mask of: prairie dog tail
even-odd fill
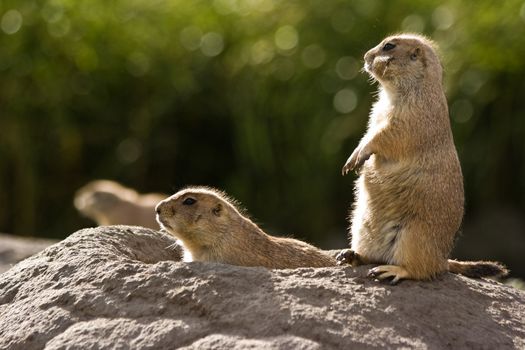
[[[448,259],[448,267],[449,271],[453,273],[460,274],[473,278],[488,277],[503,277],[507,275],[509,271],[504,265],[498,262],[484,261],[459,261]]]

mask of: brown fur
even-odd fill
[[[154,210],[157,203],[167,197],[167,195],[155,193],[147,194],[141,194],[116,182],[107,180],[96,180],[87,184],[77,191],[74,201],[75,206],[79,212],[95,221],[99,225],[114,225],[118,224],[135,225],[155,229],[160,229],[155,219],[155,214]]]
[[[260,266],[277,269],[307,267],[323,267],[336,265],[335,259],[313,246],[295,239],[270,236],[264,232],[254,223],[242,214],[234,202],[223,193],[210,188],[194,187],[182,190],[159,203],[156,208],[158,222],[166,230],[182,241],[183,245],[192,256],[186,260],[216,262],[244,266]],[[196,202],[190,204],[183,204],[189,197]]]
[[[365,54],[365,70],[380,83],[379,98],[372,108],[367,132],[342,169],[344,174],[362,166],[355,190],[356,200],[351,217],[351,250],[340,255],[339,260],[357,264],[367,263],[388,264],[371,269],[370,274],[381,279],[393,277],[393,283],[403,279],[428,280],[447,270],[458,273],[468,270],[463,264],[484,264],[488,267],[491,263],[469,263],[449,262],[448,257],[462,220],[464,200],[462,172],[454,144],[449,120],[447,104],[442,85],[442,67],[431,41],[419,35],[402,34],[386,38],[377,46]],[[491,275],[506,273],[494,265],[494,270],[483,269]],[[396,46],[387,49],[386,43]]]

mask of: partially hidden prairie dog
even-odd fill
[[[115,225],[119,224],[140,226],[158,230],[159,226],[156,221],[155,216],[155,207],[157,203],[169,196],[157,193],[145,194],[139,194],[134,190],[123,186],[116,182],[108,180],[95,180],[85,185],[76,192],[74,200],[74,204],[79,212],[95,221],[99,225]]]
[[[180,191],[159,203],[156,208],[157,220],[162,227],[181,241],[186,250],[192,255],[185,260],[216,262],[242,266],[259,266],[276,269],[307,267],[321,267],[336,266],[336,260],[316,247],[295,239],[270,236],[264,232],[254,223],[240,212],[234,201],[230,199],[223,193],[214,189],[203,187],[191,187]]]
[[[379,97],[372,108],[366,133],[343,167],[343,174],[360,167],[360,173],[355,185],[356,198],[351,216],[351,249],[342,252],[338,257],[340,263],[346,262],[355,265],[372,263],[381,265],[370,270],[369,275],[381,279],[391,278],[393,284],[403,279],[428,280],[445,271],[463,274],[470,277],[501,276],[508,272],[500,263],[488,262],[461,262],[448,259],[463,217],[464,195],[462,174],[451,130],[446,99],[442,85],[442,66],[434,48],[435,44],[423,36],[411,34],[401,34],[388,37],[365,54],[365,70],[380,84]]]

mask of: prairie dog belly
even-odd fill
[[[425,195],[423,184],[423,174],[409,166],[396,162],[391,162],[380,165],[372,157],[364,166],[361,174],[356,183],[356,199],[352,217],[351,233],[352,237],[351,247],[356,253],[366,256],[372,261],[383,262],[393,262],[396,245],[408,221],[417,216],[417,209]]]

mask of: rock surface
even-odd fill
[[[496,349],[525,348],[525,292],[488,280],[475,280],[450,274],[432,282],[405,281],[394,287],[365,278],[368,267],[305,268],[294,270],[273,270],[239,267],[218,264],[178,262],[180,251],[171,237],[158,232],[136,227],[113,226],[79,231],[68,238],[21,262],[0,276],[0,349],[128,349],[236,349],[257,348],[272,349],[405,348]]]
[[[52,244],[56,243],[57,241],[48,239],[28,238],[4,234],[0,234],[0,273],[7,271],[18,262],[36,253],[41,251]]]

